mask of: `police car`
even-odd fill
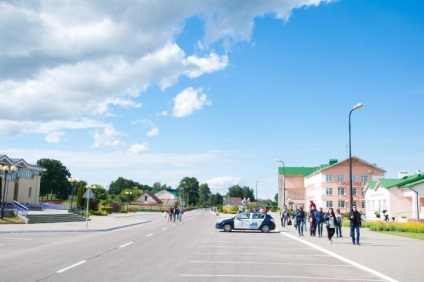
[[[276,228],[275,222],[271,215],[260,212],[250,212],[252,213],[246,212],[248,213],[240,213],[233,217],[219,220],[217,220],[216,225],[216,229],[222,229],[227,232],[229,232],[234,229],[235,230],[259,230],[266,233]]]

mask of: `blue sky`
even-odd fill
[[[182,1],[157,1],[101,1],[73,1],[57,6],[51,2],[33,1],[28,4],[17,4],[13,1],[0,1],[0,153],[32,163],[41,158],[58,159],[69,169],[73,177],[106,187],[119,176],[150,185],[157,181],[175,188],[183,177],[195,177],[202,183],[208,183],[213,192],[225,193],[234,184],[254,188],[258,179],[259,198],[273,198],[278,189],[276,159],[284,160],[286,166],[316,166],[334,158],[342,160],[348,157],[348,113],[359,101],[365,106],[352,114],[352,154],[379,166],[387,171],[386,177],[396,177],[399,171],[413,172],[424,167],[424,133],[422,124],[424,119],[424,1],[310,1]]]

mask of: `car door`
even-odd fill
[[[248,213],[241,213],[237,215],[234,220],[234,229],[250,229],[250,214]]]
[[[259,228],[264,220],[266,215],[262,213],[252,213],[250,223],[250,229],[259,229]]]

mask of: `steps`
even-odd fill
[[[73,222],[86,221],[85,217],[80,216],[80,215],[68,213],[62,213],[58,214],[27,214],[28,224],[45,223],[49,223],[68,222]]]

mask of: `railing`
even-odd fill
[[[411,211],[403,211],[405,212],[400,212],[395,215],[396,218],[405,218],[409,219],[412,218],[413,214],[413,212]]]
[[[24,205],[16,201],[14,201],[13,206],[12,205],[14,211],[15,211],[25,217],[27,216],[28,212],[29,209]]]
[[[43,210],[44,209],[48,209],[63,210],[69,210],[69,206],[65,205],[58,205],[47,203],[43,203],[41,204],[40,204]]]

